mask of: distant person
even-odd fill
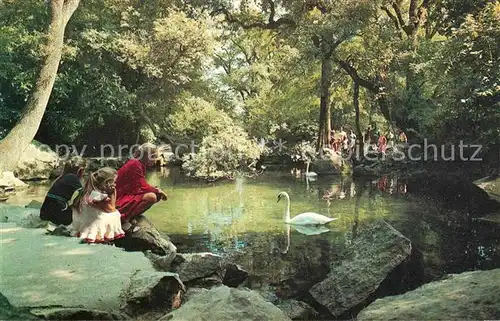
[[[121,214],[123,223],[123,228],[127,231],[133,227],[133,218],[143,213],[147,210],[154,204],[161,200],[167,200],[166,193],[159,189],[148,184],[145,177],[147,168],[155,165],[158,154],[158,150],[156,146],[152,144],[143,144],[136,152],[133,158],[128,161],[125,165],[118,170],[118,176],[116,181],[117,199],[117,207]]]
[[[70,203],[75,193],[82,187],[81,180],[84,174],[87,164],[86,160],[81,157],[76,156],[69,159],[64,165],[63,173],[54,182],[50,188],[45,198],[40,211],[40,217],[42,220],[49,221],[57,225],[70,225],[72,222],[72,211]]]
[[[404,144],[406,144],[408,140],[406,135],[404,131],[401,130],[399,134],[399,141]]]
[[[336,133],[335,130],[332,129],[330,132],[330,147],[333,151],[334,149],[335,137]]]
[[[387,140],[385,136],[379,132],[378,135],[378,151],[382,153],[384,153],[386,152],[387,144]]]
[[[124,237],[125,233],[122,228],[120,212],[116,208],[116,170],[106,167],[98,170],[90,174],[87,179],[84,187],[75,200],[73,208],[73,228],[76,232],[76,236],[88,243],[104,243]]]
[[[368,128],[366,130],[363,138],[365,146],[366,145],[370,145],[371,141],[371,126],[368,126]]]
[[[388,146],[392,148],[393,148],[395,144],[394,143],[394,138],[395,138],[394,134],[391,129],[387,137],[388,145]]]
[[[352,129],[350,132],[349,138],[350,142],[349,141],[350,148],[354,148],[355,144],[356,146],[356,141],[357,137],[355,133],[354,133]]]
[[[339,132],[340,136],[342,142],[344,138],[347,138],[347,134],[344,130],[343,125],[340,130],[340,134]]]

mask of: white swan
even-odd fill
[[[306,165],[306,171],[305,176],[310,178],[314,178],[318,176],[318,174],[314,172],[309,172],[309,170],[310,162],[307,162]]]
[[[337,219],[338,218],[331,218],[315,213],[310,212],[302,213],[296,216],[292,219],[290,219],[290,198],[287,192],[280,192],[278,195],[278,202],[284,197],[286,198],[287,202],[285,213],[285,223],[295,225],[321,225],[326,224]]]

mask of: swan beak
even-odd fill
[[[279,197],[278,196],[277,203],[280,202],[281,198]]]

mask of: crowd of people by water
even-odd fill
[[[157,202],[167,200],[167,194],[159,188],[149,185],[145,177],[147,168],[154,166],[158,155],[158,150],[153,144],[143,144],[135,153],[134,157],[127,161],[118,171],[108,167],[101,168],[96,171],[85,174],[87,163],[82,157],[76,156],[66,161],[62,175],[55,180],[43,202],[40,212],[41,219],[52,222],[53,224],[68,226],[73,235],[88,243],[104,243],[124,237],[127,232],[136,232],[139,228],[136,224],[135,218],[146,211]],[[83,176],[86,177],[82,185]]]
[[[390,148],[394,148],[398,144],[407,144],[408,139],[404,131],[398,130],[396,134],[390,130],[386,133],[385,133],[370,125],[366,130],[362,138],[365,152],[371,151],[375,152],[384,153]],[[345,153],[345,154],[354,152],[356,147],[359,144],[358,137],[351,129],[348,135],[343,126],[337,131],[332,128],[330,135],[331,137],[330,142],[330,146],[333,151],[339,153]]]

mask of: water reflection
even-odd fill
[[[169,200],[154,206],[148,213],[150,220],[176,244],[179,252],[202,252],[209,251],[232,257],[252,274],[254,284],[278,284],[284,292],[293,290],[297,284],[308,284],[328,273],[330,265],[338,262],[345,249],[357,237],[359,226],[374,220],[384,219],[411,240],[415,247],[423,252],[427,278],[436,278],[446,273],[457,273],[470,270],[500,267],[500,225],[493,222],[474,219],[459,209],[449,207],[413,192],[407,181],[396,176],[388,176],[372,181],[355,180],[333,176],[312,181],[286,173],[267,173],[255,179],[238,178],[233,181],[210,183],[188,181],[182,174],[179,167],[172,167],[148,175],[149,183],[162,187],[169,195]],[[282,204],[276,204],[276,194],[282,190],[288,192],[293,199],[293,212],[298,213],[312,211],[339,219],[317,230],[311,230],[284,224]],[[15,197],[27,202],[36,196],[42,199],[48,189],[48,185],[37,187]]]
[[[350,178],[332,177],[312,182],[301,177],[297,178],[289,174],[277,173],[263,176],[255,180],[238,179],[233,182],[216,183],[209,186],[163,180],[164,186],[176,200],[164,207],[161,215],[158,207],[152,214],[152,220],[170,235],[181,251],[211,251],[231,256],[251,272],[258,284],[266,279],[282,286],[291,282],[308,282],[326,272],[356,236],[360,224],[383,218],[410,239],[423,254],[428,278],[435,278],[445,273],[500,266],[500,232],[497,225],[482,226],[481,223],[464,220],[460,214],[432,201],[408,192],[407,181],[394,176],[381,177],[375,181],[354,181]],[[293,199],[293,212],[311,211],[340,218],[328,226],[313,230],[299,226],[289,226],[283,223],[282,207],[276,204],[275,195],[282,190],[288,191]],[[190,234],[178,230],[170,221],[190,221]],[[302,264],[312,273],[310,277],[305,277],[302,272]],[[176,214],[176,208],[184,209],[184,214]]]

